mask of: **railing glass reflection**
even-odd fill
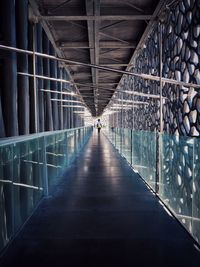
[[[159,196],[176,217],[193,236],[200,244],[200,139],[191,137],[163,134],[159,134],[155,132],[141,131],[134,131],[130,129],[113,128],[109,128],[103,131],[118,150],[148,184]]]
[[[88,139],[92,131],[92,127],[84,127],[82,128],[72,129],[61,131],[36,134],[7,139],[0,141],[0,234],[0,250],[2,250],[8,243],[16,232],[23,224],[31,214],[38,203],[43,196],[48,194],[48,188],[58,181],[57,177],[62,173],[63,169],[69,166],[85,143]]]

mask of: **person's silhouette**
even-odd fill
[[[100,133],[101,127],[102,129],[102,125],[99,118],[97,124],[98,133]]]

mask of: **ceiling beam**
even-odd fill
[[[93,22],[93,20],[89,20],[87,21],[88,27],[88,35],[90,51],[90,56],[91,64],[99,64],[99,35],[100,21],[95,19]],[[100,15],[100,0],[93,1],[91,0],[86,0],[86,11],[87,17],[90,16],[99,17]],[[92,77],[93,85],[97,86],[94,89],[94,96],[97,96],[96,95],[98,90],[98,69],[92,69]],[[94,99],[94,104],[97,104],[97,100],[96,97]]]
[[[136,48],[137,43],[136,42],[124,43],[123,43],[119,41],[100,41],[99,44],[99,48],[105,49],[108,48],[114,48],[123,49]],[[87,42],[72,42],[60,41],[56,43],[60,48],[67,49],[86,49],[93,48],[94,50],[94,47],[89,46],[89,43]]]
[[[118,67],[125,67],[129,65],[128,63],[102,63],[104,64],[100,64],[100,66],[105,67],[115,67],[113,68]],[[77,67],[79,65],[77,64],[68,64],[69,66],[73,68],[73,67]]]
[[[94,22],[94,30],[95,38],[94,36],[95,53],[95,64],[99,65],[99,33],[100,25],[100,21],[96,20]],[[94,0],[94,13],[95,17],[100,16],[100,0],[96,0],[95,2]],[[99,71],[97,68],[96,71],[95,79],[96,77],[96,84],[95,84],[97,87],[95,96],[98,92],[98,88],[99,76]],[[96,98],[95,101],[98,105],[98,102]]]
[[[94,38],[95,40],[94,33],[94,21],[89,20],[87,21],[88,31],[88,38],[90,50],[90,60],[91,64],[95,64],[95,51]],[[94,8],[93,1],[91,0],[85,0],[86,11],[86,15],[89,16],[95,15],[94,14]],[[92,79],[93,84],[96,84],[96,70],[92,68],[91,67]],[[95,94],[95,90],[93,90],[94,96]]]
[[[136,10],[142,13],[144,13],[144,10],[142,9],[138,6],[134,4],[130,1],[126,0],[122,0],[119,2],[123,2],[123,4],[126,4]]]
[[[108,21],[127,20],[131,21],[138,20],[150,20],[152,17],[151,13],[147,15],[103,15],[99,16],[101,15],[94,16],[96,15],[78,16],[54,16],[56,15],[48,16],[40,16],[39,19],[47,21],[95,21],[110,20]]]
[[[102,81],[101,85],[106,86],[112,86],[110,85],[114,86],[112,85],[119,85],[117,84],[119,83],[115,82],[106,83],[108,82],[103,83]]]
[[[104,86],[105,85],[105,86],[118,85],[118,83],[116,82],[107,83],[106,81],[105,83],[101,83],[101,85],[103,85]],[[93,85],[93,83],[85,83],[84,86],[90,86],[90,87],[95,86],[96,87],[95,85]],[[83,85],[83,84],[78,84],[78,85]],[[77,84],[77,83],[76,83]]]
[[[91,77],[91,73],[89,72],[85,73],[87,72],[76,72],[78,73],[74,73],[73,76],[73,77],[76,82],[76,79],[82,79],[83,77],[83,79],[87,77],[87,78]]]
[[[120,23],[121,24],[125,22],[126,21],[116,21],[118,22],[114,22],[110,23],[107,25],[100,28],[100,31],[107,29],[109,29],[113,27],[116,27],[116,24],[118,27]]]
[[[54,7],[49,10],[48,9],[48,14],[52,14],[53,13],[59,9],[63,8],[66,4],[70,2],[72,0],[67,0],[58,5]]]
[[[95,47],[90,47],[88,42],[79,42],[75,41],[77,42],[63,41],[58,41],[57,43],[60,48],[79,49],[84,49],[93,48]]]
[[[135,48],[136,46],[136,42],[124,43],[116,41],[101,41],[99,45],[101,49],[102,48]]]
[[[112,64],[108,64],[110,63],[106,64],[100,64],[101,66],[110,67],[115,67],[113,68],[118,67],[126,67],[130,64],[126,63],[116,64],[118,63],[114,64],[116,63]]]

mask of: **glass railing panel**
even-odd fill
[[[40,187],[43,188],[43,192],[42,190],[38,191],[40,192],[40,195],[38,195],[38,199],[39,198],[45,194],[45,185],[46,187],[44,180],[44,171],[46,167],[45,165],[46,163],[46,155],[45,150],[46,152],[45,143],[45,138],[43,137],[39,137],[38,140],[38,163],[39,161],[38,168],[38,172],[40,184]]]
[[[113,145],[116,145],[116,132],[114,127],[113,126],[110,130],[110,137],[112,141],[111,141]]]
[[[135,170],[139,171],[138,172],[145,181],[155,190],[156,184],[156,133],[154,132],[139,131],[137,132],[133,131],[132,134],[132,164]]]
[[[30,190],[31,194],[30,192],[29,198],[34,198],[30,200],[31,204],[31,208],[28,215],[29,216],[33,209],[36,205],[43,195],[44,188],[43,181],[43,175],[41,171],[40,165],[42,165],[42,163],[40,160],[41,158],[39,152],[40,154],[39,139],[37,138],[32,140],[29,143],[29,147],[30,161],[32,173],[29,177],[28,184],[28,190]],[[30,184],[30,189],[29,187]]]
[[[58,181],[58,177],[62,172],[74,158],[88,139],[93,129],[91,128],[83,128],[41,133],[25,136],[16,137],[4,139],[0,141],[0,234],[0,251],[6,246],[13,236],[31,214],[41,198],[45,195],[48,195],[48,189]]]
[[[116,148],[120,151],[118,152],[121,152],[121,129],[120,128],[116,128],[115,143]]]
[[[16,143],[13,150],[13,190],[14,212],[14,230],[16,231],[25,220],[29,217],[38,201],[41,197],[43,193],[43,185],[42,178],[39,165],[40,163],[39,153],[38,138],[32,140],[23,142]]]
[[[52,185],[56,176],[57,176],[58,172],[57,167],[58,169],[57,162],[56,144],[56,136],[54,135],[47,135],[49,136],[45,136],[46,146],[46,154],[47,168],[48,182],[50,186]]]
[[[75,131],[74,139],[75,149],[75,156],[78,154],[80,146],[79,139],[79,129],[78,129],[76,130]]]
[[[116,135],[115,129],[113,126],[112,128],[108,128],[108,136],[112,144],[115,145],[115,133]]]
[[[128,129],[114,128],[115,143],[113,143],[121,154],[130,162],[130,151],[132,154],[131,162],[133,167],[154,191],[158,193],[161,199],[183,225],[193,236],[200,244],[200,139],[192,137],[172,135],[146,131],[132,131],[132,137]],[[111,130],[105,132],[109,139],[113,140]]]
[[[13,145],[5,145],[7,146],[0,147],[0,233],[1,231],[0,238],[0,250],[2,250],[7,244],[10,240],[13,234],[13,219],[14,221],[13,214],[13,196],[12,192],[13,188],[12,189],[13,169]]]
[[[132,160],[132,133],[130,129],[128,129],[124,128],[126,129],[121,129],[121,139],[122,143],[121,146],[122,152],[121,150],[122,155],[126,158],[129,163],[131,164]]]
[[[55,136],[55,142],[56,140],[55,147],[55,155],[57,159],[56,161],[57,167],[57,174],[59,173],[62,168],[67,162],[67,134],[64,132],[60,133]]]
[[[162,150],[161,167],[161,173],[160,182],[162,186],[160,186],[160,197],[173,212],[180,221],[188,230],[188,231],[192,232],[192,205],[193,167],[193,155],[194,139],[192,138],[182,136],[170,135],[163,134],[161,137],[162,141],[161,152]]]
[[[193,194],[192,201],[193,199],[192,208],[192,230],[194,238],[200,243],[200,140],[199,138],[195,138],[194,141],[194,147],[193,156],[194,160],[193,169],[193,181],[192,186]]]
[[[67,157],[68,165],[70,165],[70,164],[73,160],[75,156],[75,135],[73,131],[68,131],[67,146]]]

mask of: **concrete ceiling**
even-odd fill
[[[149,22],[155,19],[155,11],[159,1],[157,0],[30,0],[31,3],[37,11],[37,16],[44,22],[50,33],[56,49],[64,58],[75,61],[104,66],[120,70],[125,70],[131,65],[131,59],[138,44]],[[123,74],[119,73],[109,72],[75,64],[69,64],[68,68],[71,75],[93,116],[97,116],[101,115],[121,79]]]

